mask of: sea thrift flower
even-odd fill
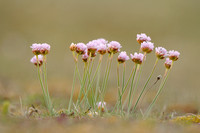
[[[142,64],[144,57],[145,56],[141,53],[139,53],[139,54],[135,52],[134,55],[130,54],[132,61],[136,63],[137,64]]]
[[[117,59],[119,63],[124,63],[125,61],[130,59],[126,52],[124,51],[120,53]]]
[[[103,102],[98,102],[97,104],[99,111],[101,109],[102,112],[106,111],[105,110],[106,102],[101,103]]]
[[[150,53],[152,51],[154,47],[154,43],[148,42],[144,42],[142,43],[141,44],[141,49],[143,52]]]
[[[113,53],[114,54],[120,51],[121,46],[122,47],[120,43],[116,41],[111,41],[108,45],[108,53]]]
[[[40,54],[46,55],[47,54],[50,52],[50,45],[46,43],[42,43],[44,44],[41,44],[40,50]]]
[[[37,55],[38,57],[38,62],[37,59],[36,55],[29,61],[32,63],[37,66],[39,62],[39,66],[41,66],[43,63],[43,56],[41,55]]]
[[[106,45],[108,42],[108,41],[102,38],[96,40],[99,41],[100,44],[102,44]]]
[[[161,47],[157,47],[155,48],[156,52],[156,56],[160,59],[164,59],[167,55],[167,50],[165,48]]]
[[[151,38],[145,34],[143,33],[139,34],[137,34],[137,39],[136,39],[139,44],[140,44],[146,41],[151,41]]]
[[[85,54],[86,50],[87,50],[87,46],[83,43],[78,43],[76,46],[76,52],[81,55],[84,54]]]
[[[99,54],[104,55],[107,51],[107,46],[106,45],[101,43],[98,47],[98,50],[97,50]]]
[[[88,55],[86,51],[85,54],[82,55],[82,60],[85,62],[87,62],[89,56]]]
[[[170,50],[168,53],[169,58],[174,61],[178,60],[180,53],[178,51]]]
[[[171,60],[168,58],[166,58],[165,65],[166,68],[169,69],[170,69],[172,64],[172,60]]]
[[[69,47],[71,51],[76,51],[76,44],[72,43],[71,43],[70,47]]]
[[[94,41],[89,41],[91,42],[87,43],[87,47],[88,55],[92,54],[91,55],[91,57],[92,57],[96,56],[96,52],[98,48],[99,42],[96,40],[92,40]]]
[[[32,50],[33,54],[38,55],[40,54],[41,44],[33,43],[35,44],[31,44],[33,45],[29,47],[33,49]]]

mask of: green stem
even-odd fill
[[[132,95],[133,87],[135,80],[135,76],[137,75],[137,71],[138,65],[137,63],[136,65],[132,79],[131,86],[129,91],[129,95],[128,108],[128,115],[130,110],[131,104],[131,99]]]
[[[144,86],[136,102],[134,106],[133,111],[135,110],[141,97],[145,90],[153,74],[157,65],[159,59],[157,58],[155,62],[154,66],[151,73]]]
[[[149,115],[150,112],[154,105],[156,101],[164,86],[168,77],[169,73],[171,69],[166,69],[165,75],[167,76],[164,76],[165,78],[163,82],[162,82],[156,95],[152,102],[149,106],[146,112],[145,113],[144,118],[146,119]]]

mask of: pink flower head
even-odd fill
[[[168,58],[166,58],[165,65],[166,68],[169,69],[170,69],[172,64],[172,60],[171,60]]]
[[[87,43],[87,47],[88,55],[92,54],[91,55],[91,57],[92,57],[96,56],[96,52],[98,48],[99,42],[96,40],[92,40],[94,41],[89,41],[91,42]]]
[[[138,42],[140,44],[146,41],[151,41],[151,38],[145,34],[143,33],[139,34],[137,34],[137,39],[136,39]]]
[[[107,52],[107,48],[106,44],[101,43],[101,44],[98,45],[98,50],[97,50],[99,54],[103,55],[104,54]]]
[[[167,50],[165,48],[161,47],[157,47],[155,48],[156,52],[156,56],[160,59],[164,59],[167,55]]]
[[[121,46],[122,47],[120,43],[116,41],[110,41],[112,42],[108,43],[108,53],[113,53],[114,54],[120,51]]]
[[[119,55],[117,59],[119,63],[123,63],[128,60],[130,59],[126,52],[124,51],[122,51]]]
[[[33,49],[32,50],[33,54],[38,55],[40,54],[41,44],[33,43],[35,44],[31,44],[33,45],[29,47]]]
[[[148,42],[144,42],[142,43],[141,44],[141,49],[143,52],[150,53],[152,51],[154,47],[154,43]]]
[[[102,44],[106,45],[108,42],[108,41],[103,38],[100,38],[96,40],[98,41]]]
[[[87,50],[87,46],[83,43],[77,43],[76,48],[76,52],[81,55],[84,54],[85,54],[86,50]]]
[[[169,58],[174,61],[178,60],[178,59],[180,55],[180,53],[178,51],[170,50],[168,53]]]
[[[98,102],[97,104],[99,111],[101,109],[102,112],[104,112],[106,104],[106,102]]]
[[[38,62],[37,59],[36,55],[29,61],[32,63],[37,66],[39,61],[39,65],[40,67],[43,63],[43,56],[41,55],[37,55],[38,57]]]
[[[46,55],[47,54],[50,52],[50,45],[46,43],[42,43],[44,44],[41,44],[40,50],[40,54]]]
[[[87,62],[89,56],[88,55],[86,51],[85,54],[82,55],[82,58],[83,62]]]
[[[139,53],[139,54],[135,52],[134,55],[130,54],[132,61],[136,63],[137,64],[142,64],[144,57],[145,56],[141,53]]]
[[[71,51],[76,51],[76,44],[72,43],[71,43],[70,47],[69,47]]]

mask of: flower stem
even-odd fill
[[[144,118],[146,119],[149,115],[150,112],[154,105],[156,101],[164,86],[168,77],[169,73],[171,69],[166,69],[165,73],[163,77],[165,77],[162,79],[164,79],[160,86],[158,91],[155,97],[152,102],[149,106],[146,112],[145,113]]]
[[[141,97],[145,90],[153,74],[157,65],[159,59],[157,58],[155,62],[154,66],[151,73],[144,86],[136,102],[134,106],[133,111],[135,110]]]

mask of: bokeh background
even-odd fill
[[[50,92],[54,99],[54,102],[58,101],[57,107],[65,107],[72,83],[72,79],[74,67],[74,63],[71,52],[68,48],[71,43],[83,42],[86,43],[91,40],[99,38],[104,38],[110,41],[115,40],[121,43],[123,47],[122,50],[131,53],[139,51],[139,45],[136,41],[136,34],[141,33],[145,33],[151,37],[156,46],[162,46],[169,50],[173,49],[178,50],[181,54],[180,59],[175,63],[164,90],[157,104],[160,109],[166,106],[174,104],[195,104],[198,108],[200,99],[199,76],[200,72],[199,68],[200,64],[198,59],[200,46],[199,47],[200,20],[199,16],[200,12],[200,1],[196,0],[128,0],[36,0],[0,0],[0,93],[0,101],[7,99],[12,100],[17,103],[19,102],[19,97],[21,97],[26,105],[36,102],[35,97],[41,94],[41,89],[38,82],[35,67],[29,62],[33,55],[30,48],[33,43],[41,43],[45,42],[51,45],[51,51],[48,57],[48,75]],[[112,70],[108,86],[109,90],[107,97],[107,101],[114,101],[116,90],[116,54],[112,66]],[[147,56],[147,60],[144,66],[141,78],[141,83],[138,88],[140,91],[148,76],[156,58],[153,52]],[[151,82],[153,83],[158,75],[164,73],[163,61],[160,61],[155,74]],[[130,60],[127,65],[127,73],[130,73],[133,64]],[[109,91],[113,91],[114,96],[109,94]],[[156,85],[153,92],[157,92],[155,90],[158,85]],[[104,59],[108,58],[105,55]]]

